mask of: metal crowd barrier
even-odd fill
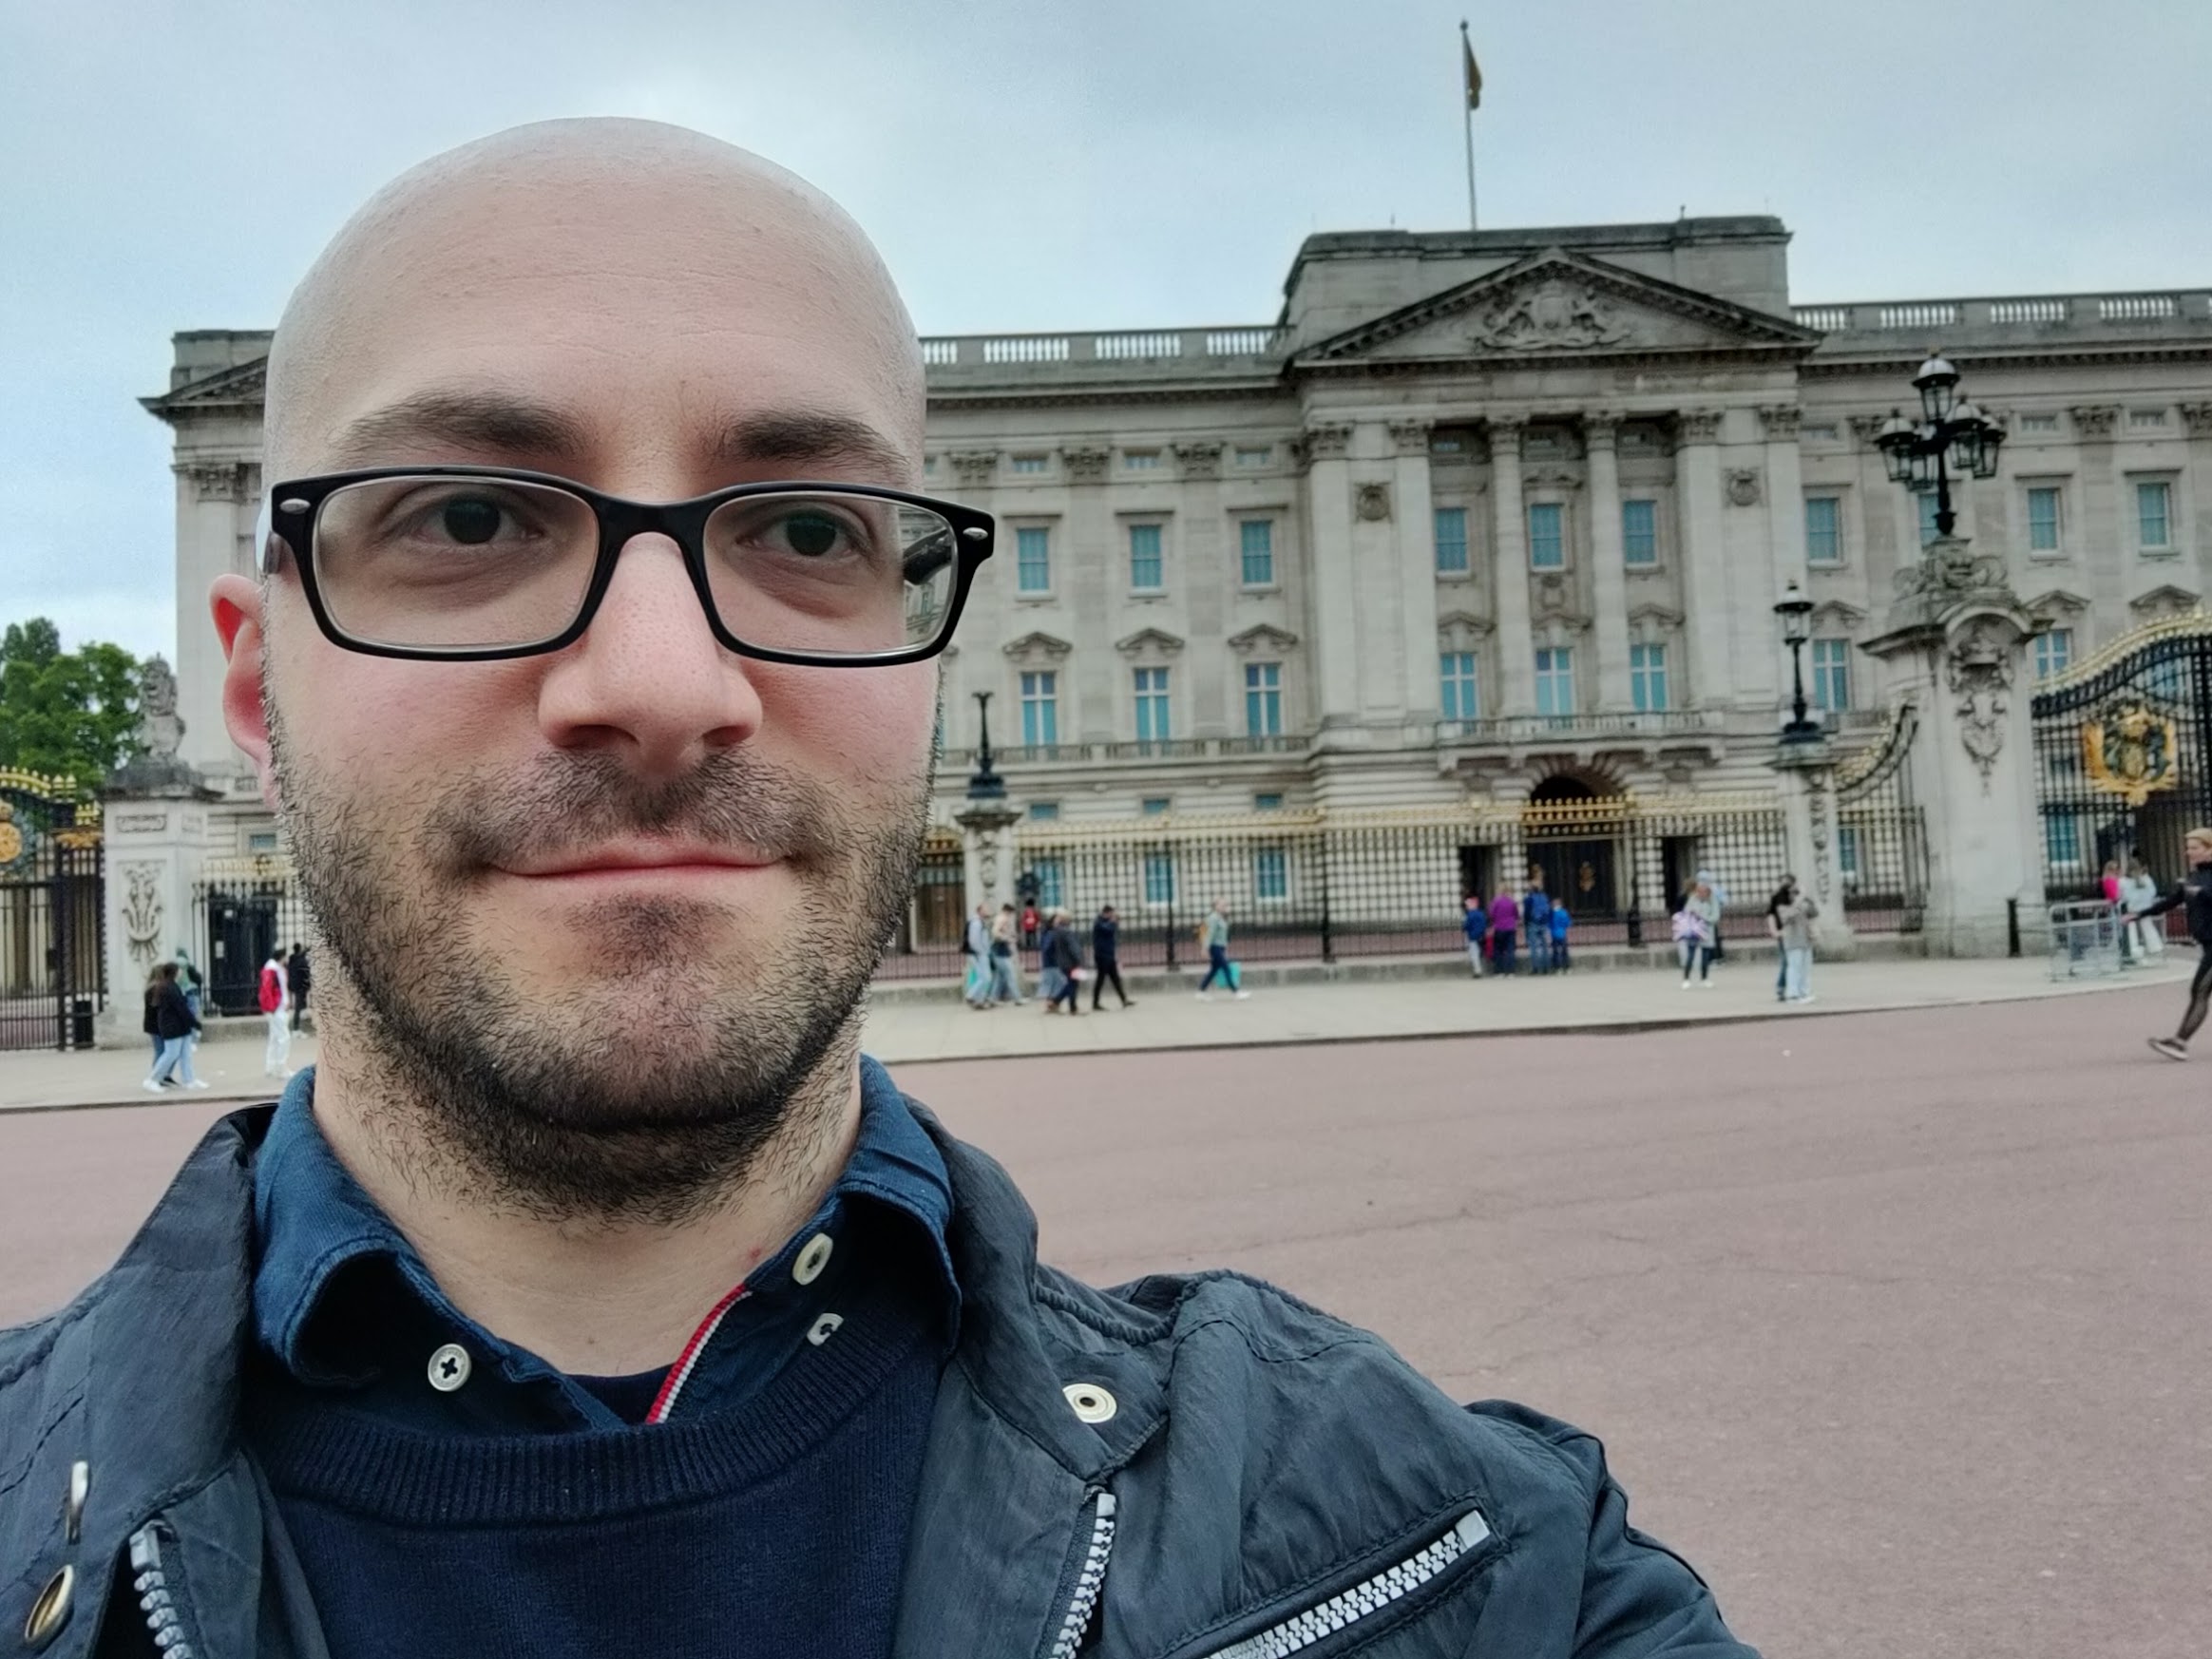
[[[2049,906],[2051,946],[2050,978],[2056,980],[2118,974],[2122,965],[2122,935],[2126,924],[2107,900],[2059,902]]]

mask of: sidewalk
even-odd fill
[[[1023,1056],[1395,1039],[1451,1035],[1627,1030],[1760,1019],[1799,1020],[1835,1014],[2048,998],[2061,1000],[2148,985],[2171,986],[2176,1018],[2196,956],[2175,950],[2159,968],[2053,984],[2044,960],[1944,961],[1909,958],[1816,965],[1813,1004],[1800,1007],[1775,1001],[1771,956],[1747,950],[1715,973],[1712,988],[1683,991],[1677,974],[1656,969],[1473,982],[1463,976],[1256,986],[1248,1001],[1221,995],[1201,1003],[1188,984],[1164,991],[1148,984],[1132,1009],[1046,1017],[1037,1001],[979,1013],[953,1000],[884,999],[868,1009],[863,1039],[867,1051],[889,1064]],[[71,1054],[43,1052],[0,1054],[0,1111],[148,1102],[140,1087],[148,1057],[136,1048]],[[182,1099],[266,1099],[275,1089],[260,1074],[260,1044],[226,1041],[201,1044],[197,1069],[211,1087]],[[302,1033],[292,1045],[294,1067],[314,1063],[316,1040]]]

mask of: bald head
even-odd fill
[[[266,452],[273,480],[362,465],[450,461],[615,461],[614,449],[641,449],[639,424],[681,406],[697,416],[818,416],[868,426],[910,475],[870,481],[910,484],[918,474],[923,413],[922,371],[912,325],[878,255],[849,216],[801,179],[750,152],[686,129],[639,120],[593,119],[533,124],[433,157],[386,186],[347,222],[296,290],[276,331],[268,374]],[[449,434],[427,430],[410,449],[403,425],[376,419],[391,409],[490,396],[560,415],[568,448],[595,455],[450,453]],[[631,442],[607,444],[625,421]]]

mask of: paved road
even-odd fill
[[[1610,1036],[1450,1039],[1374,1044],[908,1065],[903,1081],[1007,1162],[1038,1203],[1047,1255],[1101,1280],[1199,1264],[1237,1263],[1382,1331],[1455,1395],[1518,1397],[1602,1432],[1643,1523],[1702,1565],[1740,1630],[1776,1659],[1958,1654],[1969,1659],[2196,1659],[2212,1650],[2212,1052],[2186,1069],[2155,1060],[2141,1043],[2175,1011],[2164,986],[2092,998]],[[195,1104],[0,1117],[0,1319],[51,1305],[98,1268],[216,1107]]]

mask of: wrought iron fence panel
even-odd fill
[[[91,1020],[105,1001],[101,822],[99,806],[69,781],[8,770],[0,772],[0,1050],[88,1046],[93,1039]]]
[[[1927,896],[1928,868],[1924,814],[1912,797],[1909,759],[1918,730],[1917,710],[1908,703],[1898,708],[1883,739],[1839,769],[1836,787],[1838,862],[1841,869],[1846,917],[1857,931],[1917,931],[1923,925]]]
[[[260,966],[273,955],[285,956],[296,942],[314,946],[310,913],[296,873],[285,860],[261,858],[230,869],[214,861],[194,889],[195,925],[199,943],[198,958],[205,977],[204,1005],[226,1017],[257,1015]]]

